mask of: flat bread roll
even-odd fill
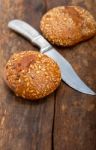
[[[57,7],[50,10],[41,18],[40,24],[40,28],[42,32],[42,33],[47,40],[53,44],[60,46],[71,46],[76,44],[80,42],[88,39],[95,35],[96,35],[96,22],[91,14],[86,10],[78,6],[59,6],[61,7]]]

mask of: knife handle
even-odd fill
[[[44,52],[48,50],[52,47],[42,35],[39,35],[41,34],[37,31],[31,26],[25,22],[20,20],[13,20],[8,23],[8,27],[22,35],[32,42],[32,43],[40,48],[40,52],[44,53]]]

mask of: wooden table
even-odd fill
[[[63,150],[96,150],[96,96],[91,96],[79,93],[68,86],[62,82],[58,90],[44,99],[37,102],[27,101],[21,98],[16,97],[9,89],[4,82],[3,77],[3,69],[6,62],[9,58],[14,52],[18,52],[22,50],[36,50],[36,47],[33,47],[31,43],[30,43],[19,35],[8,29],[7,25],[10,20],[15,19],[19,19],[24,20],[35,27],[40,32],[39,25],[40,19],[45,12],[51,8],[56,6],[63,5],[79,5],[83,7],[88,9],[93,15],[96,19],[96,0],[33,0],[0,0],[0,150]],[[71,48],[63,48],[55,47],[72,65],[81,78],[96,92],[96,37],[95,37],[85,42],[83,42]]]

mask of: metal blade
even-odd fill
[[[87,94],[96,95],[96,93],[89,88],[79,77],[74,70],[69,62],[59,53],[53,48],[52,49],[44,53],[45,54],[47,55],[56,61],[60,68],[61,72],[62,80],[71,87],[76,90],[83,93]]]

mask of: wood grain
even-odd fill
[[[96,19],[96,0],[91,1],[91,0],[84,1],[84,0],[28,0],[1,0],[0,3],[0,150],[49,150],[53,149],[56,150],[96,150],[96,96],[91,96],[82,94],[72,89],[62,82],[60,86],[57,91],[45,98],[37,102],[26,101],[26,100],[16,97],[9,89],[4,82],[3,77],[3,69],[6,62],[13,53],[23,50],[38,50],[34,47],[26,40],[17,34],[12,31],[8,29],[7,25],[10,20],[15,19],[19,19],[24,20],[32,25],[40,32],[39,25],[40,19],[45,12],[51,8],[62,5],[79,5],[89,10],[93,15]],[[83,80],[96,92],[96,37],[95,37],[70,48],[63,48],[55,47],[72,65]]]
[[[75,91],[66,85],[62,83],[60,88],[59,89],[56,94],[55,114],[54,123],[54,133],[53,131],[54,137],[54,149],[57,150],[95,150],[96,148],[96,97],[92,96],[85,95]],[[66,48],[58,49],[65,58],[70,61],[72,65],[83,80],[92,88],[96,91],[96,41],[96,37],[81,43],[75,46],[70,48]],[[74,0],[72,1],[66,1],[68,2],[61,1],[56,3],[52,1],[51,0],[48,4],[49,9],[55,6],[62,5],[62,4],[77,5],[82,6],[90,11],[96,19],[96,10],[94,6],[96,6],[96,1],[93,2],[89,0],[85,2],[86,1],[78,1]]]
[[[39,28],[39,24],[38,24],[43,11],[40,7],[45,7],[41,0],[26,1],[22,0],[7,0],[9,1],[4,0],[6,1],[1,1],[0,6],[0,36],[1,34],[0,39],[0,150],[31,150],[47,150],[51,149],[52,141],[52,127],[53,123],[54,107],[54,93],[48,97],[44,99],[40,100],[40,102],[33,102],[24,100],[15,96],[7,87],[3,80],[3,68],[6,62],[11,55],[12,53],[17,52],[23,50],[32,50],[30,49],[37,50],[31,44],[20,36],[8,29],[7,25],[9,20],[18,18],[19,19],[25,20],[29,23],[34,25],[34,27],[38,29]]]

